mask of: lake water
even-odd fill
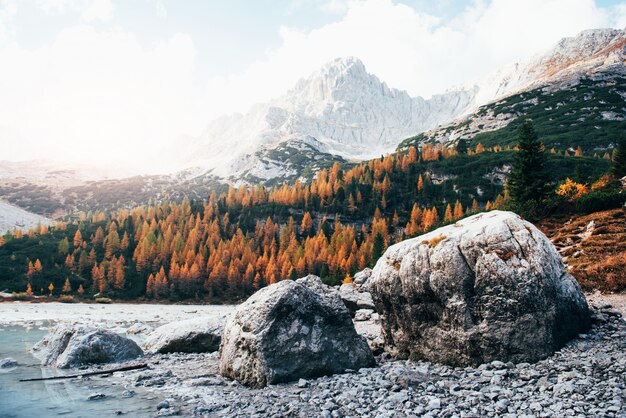
[[[151,417],[156,415],[155,405],[160,401],[155,394],[133,387],[125,387],[118,379],[93,376],[89,378],[50,381],[20,382],[18,379],[54,376],[65,373],[76,373],[76,371],[68,371],[45,368],[41,368],[39,360],[29,353],[30,348],[48,332],[44,329],[5,325],[0,327],[0,359],[11,357],[18,361],[19,367],[12,369],[0,369],[0,418],[12,418],[83,417],[88,418],[117,416],[116,411],[120,411],[124,416],[135,417]],[[107,397],[97,400],[86,400],[92,393],[103,393]],[[127,389],[135,391],[135,396],[126,399],[122,394]]]

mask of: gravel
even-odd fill
[[[184,416],[281,417],[541,417],[565,416],[588,417],[626,417],[626,324],[619,311],[608,304],[592,304],[594,325],[590,332],[573,340],[551,357],[533,364],[523,363],[516,364],[497,361],[477,367],[458,368],[421,361],[396,361],[384,353],[377,357],[378,366],[337,375],[297,381],[287,384],[271,385],[263,389],[251,389],[218,375],[218,354],[162,354],[148,357],[149,371],[122,373],[122,379],[137,386],[150,386],[169,399],[168,407],[158,410],[164,414],[180,414]]]

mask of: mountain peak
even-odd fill
[[[593,29],[585,30],[572,37],[567,37],[560,40],[550,52],[547,57],[558,56],[567,59],[575,59],[588,57],[605,48],[617,40],[625,37],[626,31],[618,29],[602,28],[604,29]]]
[[[327,63],[321,68],[320,73],[338,73],[345,74],[352,73],[367,74],[366,68],[362,61],[359,58],[352,56],[343,57],[337,58]]]

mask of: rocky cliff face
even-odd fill
[[[287,94],[269,103],[256,105],[246,115],[234,115],[218,119],[209,125],[205,134],[192,145],[195,163],[212,168],[214,173],[224,177],[265,180],[279,177],[299,175],[305,167],[320,157],[335,156],[350,160],[361,160],[375,157],[393,150],[401,139],[430,128],[465,113],[473,101],[475,90],[471,89],[450,92],[427,99],[410,97],[405,91],[390,88],[375,76],[368,73],[360,59],[349,57],[332,61],[307,78],[302,80]],[[313,149],[313,154],[304,156],[304,161],[292,162],[283,157],[277,159],[275,150],[280,147],[291,148],[291,154],[298,154],[303,148]]]

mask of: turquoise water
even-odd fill
[[[155,394],[130,386],[126,387],[115,378],[94,377],[79,379],[68,379],[53,381],[19,382],[19,379],[52,376],[72,372],[40,367],[39,361],[29,353],[30,348],[45,335],[47,331],[35,328],[31,329],[17,326],[0,327],[0,359],[11,357],[20,362],[17,368],[5,370],[0,369],[0,418],[11,418],[83,417],[87,418],[116,416],[121,413],[128,417],[151,417],[156,415],[156,405],[159,401]],[[107,397],[97,400],[86,400],[93,393],[103,393]],[[130,398],[123,397],[122,393],[127,389],[135,391],[135,395]]]

